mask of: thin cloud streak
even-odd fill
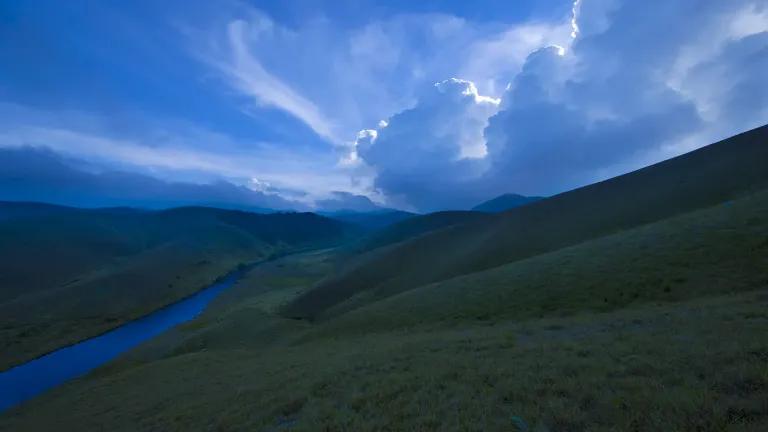
[[[227,25],[226,32],[226,47],[224,53],[220,52],[203,56],[206,62],[212,65],[225,75],[228,85],[253,99],[258,106],[264,106],[276,108],[290,114],[304,123],[318,135],[333,144],[338,144],[340,141],[334,132],[333,123],[324,116],[315,104],[294,90],[291,86],[269,72],[251,52],[248,43],[249,36],[255,32],[250,23],[243,20],[234,20]],[[262,21],[267,18],[257,18]],[[252,114],[246,109],[246,113]]]
[[[26,121],[16,118],[13,123],[0,122],[3,128],[0,132],[0,148],[17,148],[32,146],[50,149],[62,155],[86,161],[98,170],[115,168],[145,173],[164,178],[190,177],[195,181],[213,181],[220,179],[236,182],[257,190],[256,183],[267,183],[290,199],[297,199],[309,204],[335,190],[357,191],[344,172],[328,171],[317,156],[287,151],[283,148],[263,143],[236,142],[225,136],[198,130],[188,131],[177,136],[166,137],[163,143],[155,141],[150,130],[147,140],[114,137],[105,132],[68,128],[65,121],[54,124],[47,113],[26,109],[24,113]],[[221,140],[220,145],[211,147],[209,140],[214,136]],[[11,109],[6,103],[5,110]],[[218,151],[226,146],[226,151]],[[204,142],[206,146],[194,141]]]

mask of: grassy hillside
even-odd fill
[[[485,221],[490,220],[489,216],[483,213],[468,211],[443,211],[422,215],[414,216],[371,233],[350,246],[349,249],[355,253],[361,253],[397,243],[448,227],[468,223]]]
[[[275,316],[276,306],[305,291],[330,268],[334,251],[289,257],[263,266],[219,299],[202,317],[151,342],[117,362],[0,417],[0,430],[42,430],[353,430],[644,431],[670,430],[729,431],[764,431],[768,426],[768,339],[766,335],[768,298],[768,190],[491,270],[421,287],[315,324]]]
[[[362,212],[346,211],[319,213],[330,218],[356,225],[362,228],[370,230],[377,230],[408,219],[418,214],[399,210],[383,209],[379,211]]]
[[[395,242],[364,253],[347,273],[336,273],[335,265],[346,249],[331,249],[282,258],[259,267],[213,303],[202,316],[146,344],[113,363],[0,416],[0,430],[263,430],[588,431],[717,431],[760,432],[768,430],[768,200],[766,128],[638,172],[474,222],[453,224]],[[308,304],[309,316],[325,310],[321,320],[289,319],[279,312]],[[341,294],[328,289],[330,281],[354,281],[356,289]],[[334,295],[328,303],[306,303],[320,295]],[[393,274],[381,279],[382,266]]]
[[[561,317],[587,312],[606,312],[646,303],[684,301],[703,296],[720,295],[768,288],[768,189],[739,199],[494,268],[419,287],[369,304],[368,299],[349,299],[361,305],[339,305],[347,309],[356,309],[329,322],[326,328],[332,334],[348,331],[363,333],[427,327],[461,326],[472,322],[490,324],[507,320],[519,321],[548,317]]]
[[[39,355],[66,344],[94,335],[195,292],[241,263],[260,260],[285,251],[335,244],[347,238],[350,228],[342,223],[312,214],[272,214],[266,215],[206,208],[183,208],[156,212],[119,209],[88,210],[24,203],[2,203],[0,209],[0,250],[0,347],[3,353],[0,369]]]
[[[286,316],[316,318],[355,295],[360,299],[375,300],[426,284],[488,269],[624,230],[737,198],[758,190],[768,185],[768,126],[753,130],[673,159],[615,178],[565,193],[497,215],[492,220],[449,227],[402,243],[385,251],[372,251],[370,256],[355,261],[355,265],[302,296],[286,308]]]
[[[544,197],[532,196],[533,197],[518,195],[520,194],[504,194],[484,202],[472,208],[473,211],[496,213],[506,211],[544,199]]]

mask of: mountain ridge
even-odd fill
[[[359,259],[357,265],[349,267],[320,283],[316,288],[293,301],[283,310],[287,316],[318,318],[328,309],[352,296],[368,291],[370,299],[382,298],[422,285],[465,274],[483,270],[595,238],[736,198],[768,184],[768,126],[763,126],[665,161],[607,180],[570,191],[503,213],[493,215],[491,221],[451,226],[401,243],[371,259]]]
[[[512,193],[505,193],[475,206],[470,210],[492,213],[502,212],[538,201],[546,198],[545,197],[537,196],[528,196]]]

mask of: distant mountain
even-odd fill
[[[348,210],[344,210],[332,212],[318,212],[322,215],[340,221],[356,225],[369,230],[377,230],[413,217],[418,215],[414,213],[392,209],[381,209],[379,210],[364,212]]]
[[[31,218],[41,217],[70,212],[76,212],[80,210],[76,208],[51,204],[34,202],[18,202],[0,201],[0,222],[5,220]]]
[[[490,213],[496,213],[501,212],[522,206],[544,199],[544,197],[532,196],[525,196],[517,194],[508,193],[484,202],[472,208],[473,211],[476,211]]]

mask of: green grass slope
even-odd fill
[[[403,221],[412,217],[417,216],[417,214],[405,211],[390,209],[381,209],[381,210],[365,212],[346,211],[328,212],[320,212],[321,215],[337,220],[355,225],[368,230],[374,230],[381,229],[393,224]]]
[[[524,196],[517,194],[510,194],[504,194],[484,202],[472,208],[473,211],[478,211],[482,212],[495,213],[506,211],[544,199],[544,197],[532,196]]]
[[[406,329],[463,326],[469,323],[488,324],[510,320],[518,321],[612,311],[642,304],[685,301],[701,297],[730,294],[759,289],[768,290],[768,189],[739,199],[501,266],[419,287],[355,309],[328,322],[324,332],[336,335],[347,331],[365,333]]]
[[[0,349],[3,353],[0,370],[62,346],[107,330],[195,292],[241,263],[256,261],[287,251],[333,245],[345,240],[354,230],[345,224],[310,213],[262,214],[206,208],[182,208],[163,211],[128,211],[124,209],[88,210],[28,204],[2,203],[0,212],[7,216],[0,219]]]
[[[285,309],[285,314],[294,317],[318,318],[333,307],[354,296],[367,301],[375,300],[426,284],[495,267],[614,233],[734,199],[761,189],[768,184],[768,125],[739,135],[692,152],[625,175],[568,192],[497,215],[491,220],[454,226],[405,241],[385,251],[372,251],[370,257],[355,260],[355,264],[297,299]]]
[[[275,430],[574,431],[721,431],[760,432],[768,429],[768,338],[764,332],[768,323],[768,189],[733,200],[488,270],[421,287],[315,323],[286,319],[274,314],[277,306],[309,288],[322,274],[332,270],[333,251],[288,257],[260,267],[219,299],[201,317],[161,337],[83,379],[68,383],[0,417],[0,429],[32,431],[59,430]]]
[[[480,212],[468,211],[443,211],[422,215],[415,216],[391,225],[363,237],[348,247],[349,251],[357,254],[397,243],[448,227],[467,223],[491,220],[488,215]]]

